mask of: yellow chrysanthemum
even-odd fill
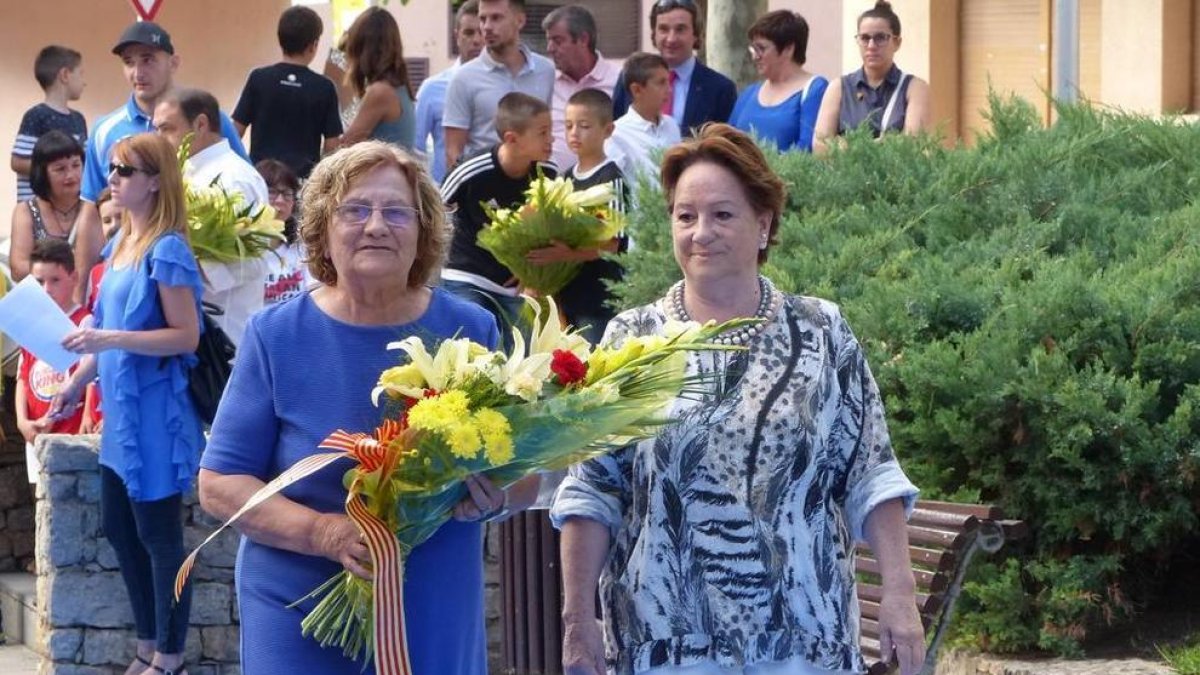
[[[452,454],[460,459],[472,459],[476,457],[482,444],[479,427],[472,420],[464,419],[443,432]]]
[[[452,390],[431,398],[424,399],[408,410],[408,423],[411,428],[438,432],[448,429],[459,423],[468,416],[469,400],[465,392],[458,390]]]
[[[474,420],[483,441],[485,453],[490,463],[494,466],[502,465],[512,460],[514,453],[510,424],[502,414],[492,409],[484,409],[475,413]]]

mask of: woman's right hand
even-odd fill
[[[55,422],[71,416],[82,403],[82,397],[84,386],[79,384],[78,378],[72,377],[65,383],[60,391],[52,398],[49,409],[45,417],[49,421]]]
[[[565,620],[563,627],[563,652],[562,663],[565,675],[606,675],[603,635],[600,622],[592,617],[579,620]]]
[[[345,514],[321,514],[314,523],[313,540],[314,549],[322,556],[340,563],[355,576],[368,580],[374,578],[370,568],[370,554],[356,525]]]

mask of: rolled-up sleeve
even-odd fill
[[[585,518],[605,524],[614,538],[622,526],[625,507],[628,500],[628,482],[623,466],[628,464],[628,456],[634,448],[626,448],[615,453],[588,460],[572,467],[557,490],[549,516],[554,527],[561,529],[564,523],[571,518]]]

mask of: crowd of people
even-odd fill
[[[251,72],[230,117],[211,93],[174,84],[180,61],[167,30],[149,21],[129,25],[112,48],[132,91],[126,102],[88,127],[70,105],[84,90],[80,53],[58,46],[42,49],[34,69],[46,99],[24,115],[11,164],[20,177],[10,252],[13,279],[33,276],[78,327],[62,343],[82,361],[61,374],[23,352],[16,418],[29,445],[42,433],[100,432],[102,518],[129,594],[138,636],[126,674],[182,673],[191,591],[174,600],[171,582],[184,557],[180,499],[197,479],[203,507],[226,519],[267,482],[308,455],[335,428],[370,428],[377,412],[364,401],[390,357],[386,345],[410,334],[433,340],[465,335],[492,349],[506,344],[522,303],[519,280],[475,241],[488,219],[483,205],[511,208],[537,176],[565,176],[579,188],[612,183],[617,211],[635,207],[632,184],[657,183],[667,197],[674,251],[683,279],[658,302],[617,315],[608,302],[630,242],[624,234],[590,250],[555,243],[528,253],[531,264],[583,261],[582,272],[558,297],[567,320],[595,342],[663,332],[670,322],[759,318],[730,337],[746,351],[688,354],[689,374],[723,373],[721,390],[672,402],[670,424],[655,438],[572,468],[557,492],[550,516],[563,533],[564,666],[569,674],[861,673],[852,551],[860,539],[874,549],[882,576],[881,645],[907,675],[918,671],[924,649],[903,522],[917,495],[892,453],[879,394],[856,338],[833,302],[783,293],[759,272],[776,242],[786,190],[761,149],[823,153],[848,131],[916,134],[928,128],[928,84],[895,66],[902,26],[888,2],[878,2],[857,20],[863,67],[832,81],[805,69],[809,24],[794,11],[772,11],[757,19],[746,36],[761,80],[744,88],[697,60],[702,16],[692,0],[657,0],[648,15],[655,52],[631,54],[620,68],[597,51],[597,22],[584,5],[560,6],[545,17],[546,57],[520,40],[527,18],[522,0],[465,0],[454,18],[455,64],[412,88],[396,17],[384,8],[367,8],[337,40],[323,76],[311,70],[324,25],[310,7],[290,7],[277,23],[281,61]],[[298,602],[340,567],[369,577],[370,559],[359,532],[345,515],[341,465],[272,498],[242,520],[237,576],[243,673],[359,673],[366,665],[303,637],[299,624],[312,601]],[[533,505],[541,487],[535,478],[505,488],[471,476],[469,495],[437,534],[413,552],[407,563],[405,605],[414,672],[486,673],[481,525]],[[198,260],[189,245],[184,186],[215,185],[284,221],[283,237],[269,254],[232,263]],[[187,373],[206,322],[202,302],[218,308],[214,320],[238,348],[231,377],[208,435],[187,393]]]

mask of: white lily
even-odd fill
[[[563,330],[557,305],[552,297],[545,298],[550,307],[543,321],[541,304],[536,300],[526,297],[525,299],[532,309],[534,314],[533,326],[530,338],[529,355],[542,354],[552,355],[555,350],[564,350],[569,351],[582,360],[586,361],[591,348],[587,340],[577,333],[571,333]]]
[[[611,183],[604,183],[584,190],[571,193],[565,199],[565,206],[581,209],[589,207],[604,206],[610,203],[613,199],[613,188]]]
[[[518,330],[514,330],[514,348],[503,363],[485,366],[484,371],[496,385],[502,386],[507,393],[529,401],[536,400],[541,391],[542,385],[550,376],[551,353],[531,353],[527,355],[525,340]]]

